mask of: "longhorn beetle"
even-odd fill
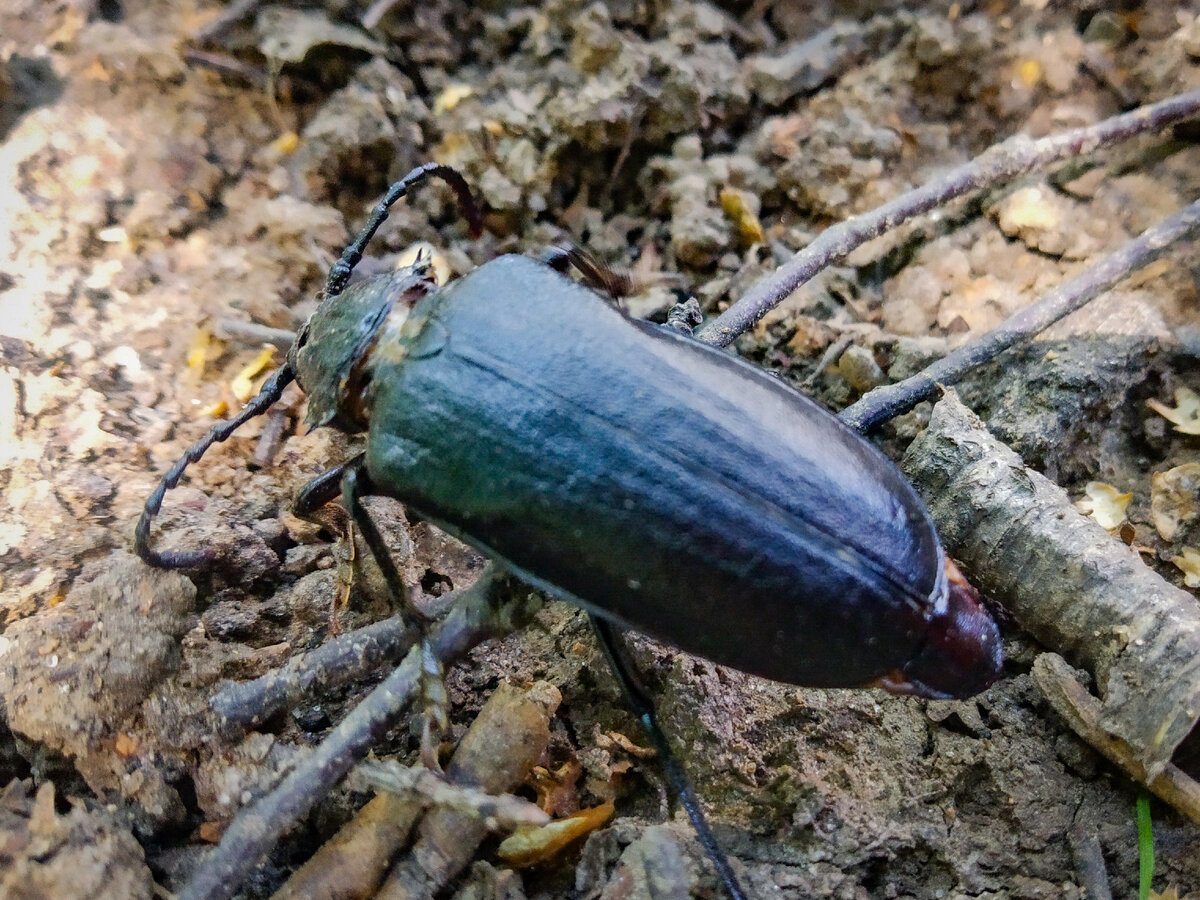
[[[403,597],[404,587],[360,498],[369,494],[394,497],[542,590],[587,609],[618,679],[655,744],[710,857],[733,897],[744,896],[654,718],[653,704],[635,677],[618,636],[630,627],[723,665],[782,682],[815,687],[882,686],[893,692],[939,698],[971,696],[998,678],[1002,659],[996,625],[946,556],[927,512],[911,486],[883,454],[825,410],[757,367],[672,329],[631,319],[588,287],[557,271],[573,264],[593,287],[607,288],[605,274],[570,252],[536,260],[504,255],[439,289],[427,260],[348,286],[350,275],[392,204],[429,176],[451,185],[475,236],[482,220],[461,174],[430,162],[394,184],[328,275],[323,302],[298,334],[285,363],[236,417],[215,427],[172,466],[149,497],[136,529],[136,551],[149,564],[174,568],[200,565],[209,553],[156,551],[148,543],[150,523],[188,465],[277,400],[293,378],[307,392],[309,424],[366,434],[366,450],[303,489],[298,505],[310,510],[340,493],[395,594]]]

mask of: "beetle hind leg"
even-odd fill
[[[625,646],[621,631],[611,623],[592,615],[588,615],[612,670],[637,718],[657,751],[659,760],[669,785],[688,815],[706,854],[733,900],[746,900],[747,896],[738,879],[723,849],[710,828],[685,771],[673,752],[658,722],[652,698],[637,676]]]
[[[421,756],[423,764],[436,771],[441,771],[438,753],[441,737],[448,729],[448,696],[445,688],[443,665],[433,649],[429,635],[430,620],[415,604],[388,551],[381,535],[362,502],[362,497],[369,494],[370,481],[362,467],[362,454],[340,466],[343,499],[352,521],[361,533],[393,596],[402,603],[406,612],[412,616],[421,633],[420,642],[421,661],[419,695],[424,717],[421,744]]]

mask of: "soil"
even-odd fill
[[[222,680],[257,677],[328,638],[391,613],[363,582],[334,616],[342,582],[337,520],[321,528],[290,515],[293,492],[352,451],[342,437],[294,432],[302,400],[289,393],[277,418],[288,436],[264,464],[262,418],[212,450],[170,497],[155,532],[158,546],[216,549],[216,563],[188,576],[150,570],[130,554],[133,525],[157,479],[223,408],[238,408],[233,382],[261,351],[239,322],[293,331],[311,311],[328,267],[389,182],[429,158],[460,168],[487,208],[485,236],[470,240],[449,191],[428,186],[394,209],[360,270],[379,271],[416,240],[430,241],[458,274],[502,252],[536,253],[565,238],[652,284],[629,309],[660,321],[679,293],[656,276],[675,275],[712,315],[827,225],[871,208],[1019,131],[1038,137],[1200,85],[1200,7],[1171,0],[1119,4],[1000,0],[911,4],[823,3],[400,3],[367,33],[357,3],[258,8],[214,28],[222,9],[190,0],[10,1],[0,21],[0,407],[0,786],[0,850],[8,896],[150,897],[155,882],[175,892],[233,815],[314,745],[375,682],[330,691],[234,740],[217,731],[206,699]],[[1015,898],[1092,896],[1071,849],[1073,828],[1099,841],[1114,897],[1134,897],[1139,877],[1134,785],[1066,729],[1029,679],[1034,642],[1006,624],[1007,677],[970,702],[934,702],[867,691],[807,690],[761,681],[639,639],[636,656],[719,835],[755,897]],[[1200,150],[1193,125],[967,200],[868,245],[799,290],[735,348],[836,408],[984,330],[1200,193]],[[1195,459],[1196,444],[1141,405],[1197,382],[1199,254],[1189,243],[1053,330],[1053,353],[1070,361],[1045,373],[1046,344],[974,378],[963,395],[1030,462],[1078,496],[1090,479],[1133,492],[1129,537],[1173,583],[1184,579],[1168,561],[1198,537],[1195,510],[1181,513],[1168,541],[1152,523],[1151,476]],[[568,806],[617,796],[617,818],[578,847],[502,883],[510,896],[719,896],[720,888],[682,815],[669,810],[655,764],[624,748],[643,742],[579,610],[553,602],[530,629],[479,649],[448,678],[457,736],[501,681],[549,681],[562,692],[547,764],[581,763]],[[396,550],[416,591],[431,598],[471,581],[482,560],[428,525],[397,521]],[[267,897],[366,797],[341,788],[280,845],[239,896]],[[1200,896],[1200,827],[1155,803],[1156,888]],[[414,760],[419,732],[399,728],[375,752]],[[898,452],[928,412],[921,409],[892,425],[884,444]],[[843,337],[850,349],[817,364]]]

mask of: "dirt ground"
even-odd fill
[[[259,676],[327,639],[340,582],[334,534],[290,515],[295,489],[348,454],[346,442],[322,432],[286,437],[270,462],[257,461],[263,419],[212,451],[170,498],[156,533],[159,546],[217,548],[220,561],[191,577],[150,571],[129,554],[133,525],[158,477],[223,409],[238,407],[234,377],[259,355],[261,344],[224,320],[293,330],[312,309],[327,268],[389,181],[430,158],[461,169],[487,209],[485,237],[471,241],[447,190],[428,186],[395,209],[361,268],[379,271],[416,239],[434,243],[457,274],[502,252],[533,253],[567,236],[609,264],[647,276],[672,273],[714,314],[829,224],[869,209],[1018,131],[1039,137],[1200,85],[1200,8],[1194,3],[1013,0],[919,4],[551,1],[537,5],[402,1],[369,32],[355,3],[258,8],[216,30],[217,6],[184,0],[9,1],[0,15],[0,406],[0,786],[0,893],[14,897],[151,897],[156,883],[176,892],[234,814],[313,747],[374,682],[336,689],[233,739],[217,732],[207,699],[221,681]],[[1134,897],[1138,878],[1135,786],[1066,728],[1029,679],[1034,642],[1006,623],[1006,678],[971,702],[931,702],[868,691],[815,691],[767,683],[640,640],[636,654],[718,833],[756,897],[1029,898],[1085,896],[1069,835],[1076,826],[1099,841],[1114,897]],[[1200,149],[1191,126],[960,203],[866,246],[804,287],[735,348],[836,408],[977,334],[1200,194]],[[1143,402],[1200,382],[1200,253],[1189,243],[1054,331],[1053,352],[1073,361],[1046,373],[1047,345],[1016,354],[966,384],[963,397],[1030,463],[1078,496],[1092,479],[1132,492],[1129,539],[1176,585],[1184,578],[1168,561],[1198,539],[1194,520],[1165,541],[1151,523],[1151,475],[1194,460],[1198,438],[1176,435]],[[500,682],[550,681],[561,693],[546,764],[580,763],[568,802],[588,807],[615,791],[617,818],[585,842],[513,880],[479,866],[462,896],[593,897],[720,895],[684,817],[669,810],[659,772],[610,735],[644,743],[578,610],[551,602],[528,630],[478,649],[449,679],[457,735]],[[366,798],[341,788],[275,850],[240,896],[265,898]],[[403,568],[429,597],[470,582],[481,560],[426,525],[412,524]],[[1156,888],[1200,897],[1200,828],[1155,802]],[[338,620],[345,631],[390,614],[356,587]],[[657,285],[630,302],[634,314],[661,319],[676,295]],[[413,760],[418,735],[400,727],[375,752]],[[905,417],[884,439],[897,452],[928,410]],[[662,877],[662,843],[683,850],[679,878]],[[281,421],[291,436],[302,401],[289,393]],[[854,349],[819,367],[826,350],[844,337]],[[611,880],[623,852],[628,876]],[[498,866],[490,843],[478,858]]]

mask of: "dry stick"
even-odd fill
[[[941,178],[899,196],[877,208],[827,229],[774,273],[755,284],[747,294],[696,334],[702,341],[722,347],[730,343],[812,277],[868,241],[883,234],[910,219],[968,193],[995,185],[1060,160],[1090,153],[1147,132],[1184,120],[1200,112],[1200,88],[1092,125],[1036,140],[1020,134],[990,148],[975,159],[954,169]]]
[[[400,616],[395,616],[338,637],[307,653],[293,658],[284,667],[247,682],[232,682],[221,687],[210,699],[210,706],[218,716],[219,727],[225,734],[255,727],[283,709],[293,706],[318,689],[334,687],[366,676],[375,671],[382,662],[397,659],[409,650],[419,633]]]
[[[1057,713],[1065,719],[1073,731],[1139,783],[1144,785],[1157,796],[1200,825],[1200,785],[1172,763],[1165,764],[1159,773],[1151,777],[1143,764],[1139,751],[1104,727],[1102,705],[1077,679],[1072,669],[1063,658],[1054,653],[1042,653],[1034,662],[1031,674],[1035,683]]]
[[[251,15],[264,0],[235,0],[209,22],[197,30],[192,37],[192,41],[196,43],[205,43],[223,36],[225,32]]]
[[[1165,581],[1132,550],[1074,507],[1066,492],[1040,474],[1026,468],[1017,455],[988,432],[984,424],[959,401],[952,387],[933,410],[928,428],[911,443],[900,465],[924,500],[946,546],[983,593],[1000,601],[1025,632],[1094,674],[1102,699],[1099,726],[1134,749],[1140,766],[1153,778],[1167,767],[1174,751],[1200,720],[1200,616],[1194,595]]]
[[[275,328],[252,322],[247,322],[231,318],[220,318],[217,323],[217,336],[236,339],[251,343],[269,343],[286,352],[294,342],[297,333],[291,330]]]
[[[413,648],[401,665],[340,723],[319,747],[273,790],[237,815],[219,844],[204,861],[179,895],[179,900],[225,900],[234,894],[246,875],[268,853],[281,836],[305,816],[397,721],[416,695],[420,666],[418,648]],[[431,636],[432,648],[443,663],[450,664],[479,643],[523,626],[540,605],[540,599],[512,583],[506,576],[488,570]]]
[[[399,0],[376,0],[360,18],[360,23],[362,27],[369,30],[375,28],[379,23],[396,4]]]
[[[940,385],[952,384],[969,371],[987,362],[1004,350],[1040,332],[1081,307],[1135,270],[1152,262],[1175,242],[1200,226],[1200,200],[1154,225],[1110,255],[1060,286],[1035,303],[1012,316],[996,329],[954,351],[915,375],[897,383],[876,388],[839,414],[843,422],[862,433],[867,433],[894,417],[910,410],[920,402],[936,395]]]

